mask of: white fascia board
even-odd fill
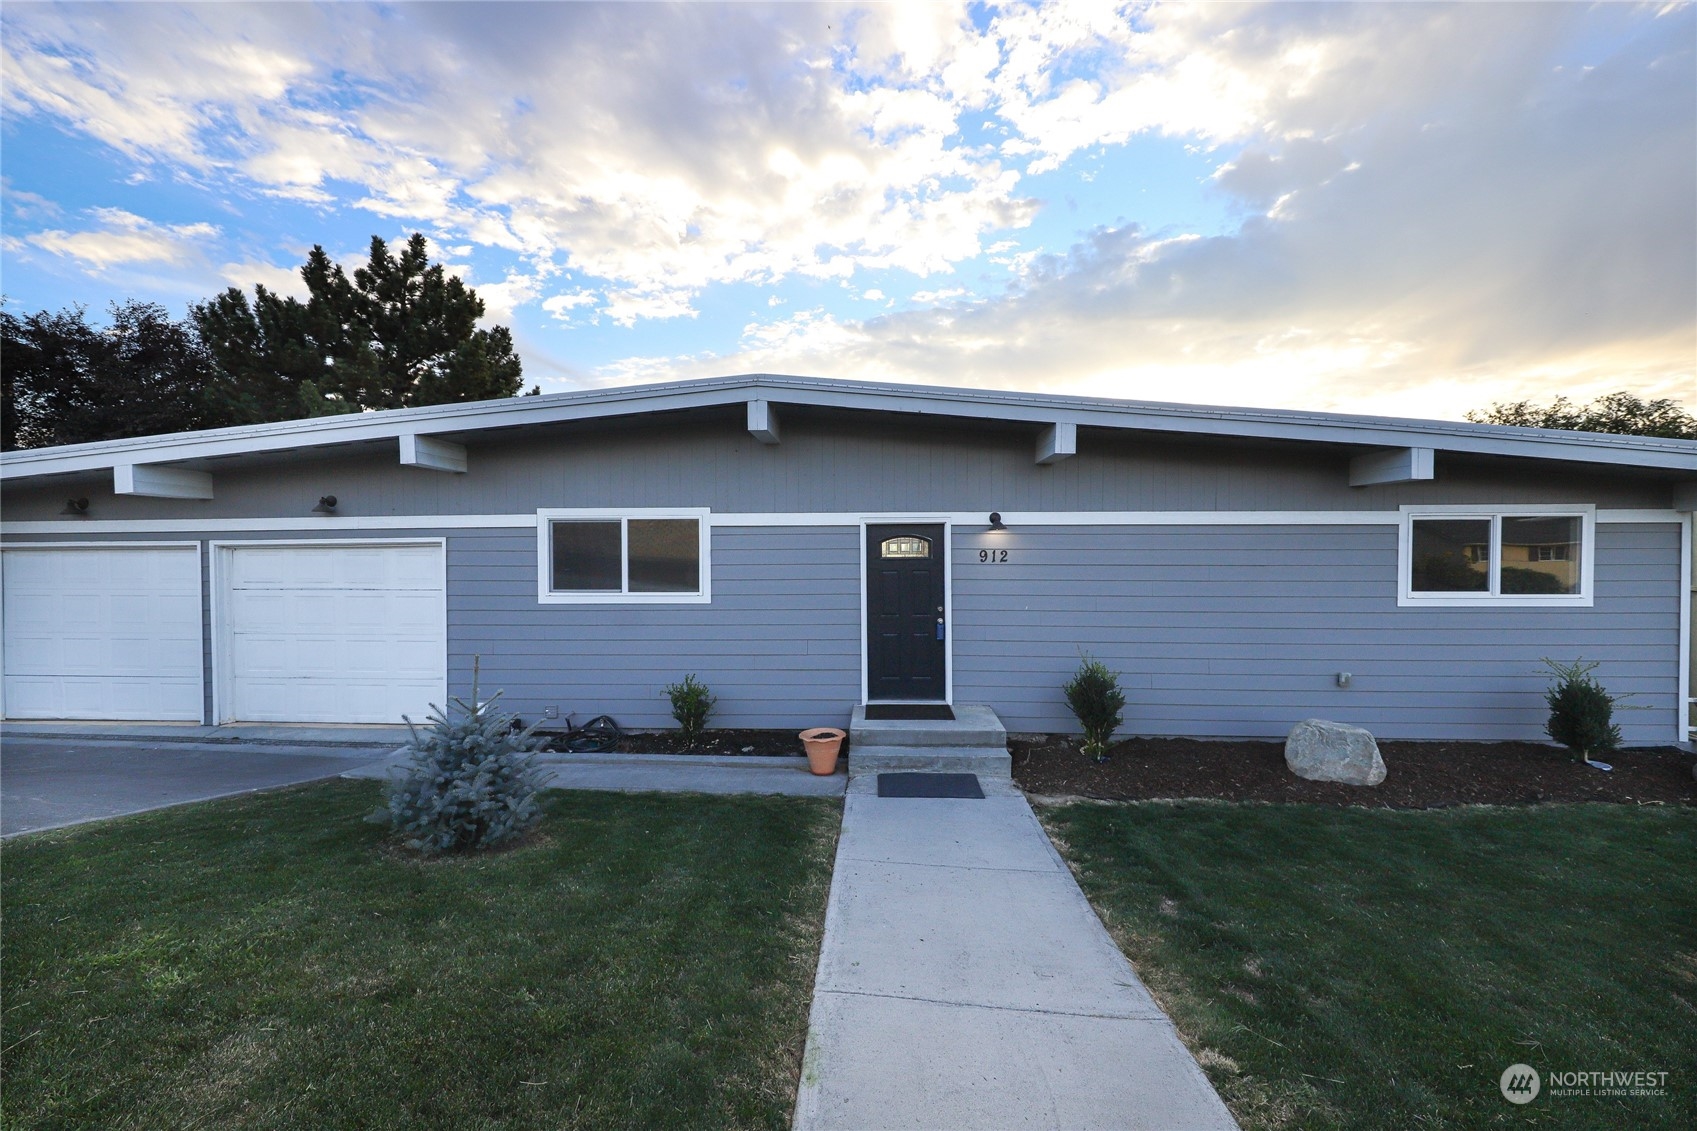
[[[747,402],[747,429],[758,442],[767,445],[777,445],[780,441],[778,416],[771,403],[764,399],[752,399]]]
[[[464,445],[414,433],[402,433],[399,438],[399,461],[403,465],[438,471],[463,474],[467,471],[468,462],[467,451]]]
[[[213,478],[209,472],[155,465],[119,463],[112,467],[115,494],[157,498],[210,500],[214,497]]]
[[[162,462],[395,438],[424,429],[440,434],[727,405],[757,399],[779,404],[1053,424],[1059,412],[1072,424],[1115,429],[1320,442],[1365,447],[1428,447],[1450,451],[1697,472],[1697,442],[1563,433],[1446,422],[1143,403],[955,389],[847,382],[760,374],[608,390],[414,408],[8,453],[0,457],[0,480],[105,469],[121,462]]]
[[[72,519],[0,522],[0,536],[22,536],[156,533],[204,534],[218,532],[413,530],[535,528],[535,513],[410,515],[128,520]],[[1315,526],[1399,525],[1410,505],[1401,510],[1319,511],[1179,511],[1004,512],[1003,521],[1012,529],[1020,527],[1185,526]],[[867,522],[918,521],[912,513],[822,512],[719,512],[708,514],[708,525],[719,527],[854,527]],[[1594,516],[1597,523],[1650,524],[1679,524],[1685,516],[1673,510],[1598,509]],[[924,521],[950,522],[958,529],[970,530],[988,523],[985,511],[963,511],[922,516]],[[1448,513],[1508,512],[1512,507],[1486,504],[1469,511],[1465,504],[1441,508]],[[1519,513],[1574,511],[1570,505],[1523,504]],[[631,510],[616,508],[600,512],[610,516],[644,516]],[[580,518],[592,512],[573,511]]]
[[[1044,427],[1037,436],[1035,463],[1042,465],[1051,464],[1077,455],[1077,424],[1070,422],[1055,422]]]
[[[1433,448],[1409,447],[1385,449],[1361,454],[1352,458],[1349,467],[1349,483],[1351,487],[1434,479],[1435,456]]]

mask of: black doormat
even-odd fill
[[[869,720],[933,720],[952,721],[956,718],[949,705],[919,704],[870,704],[865,707],[865,718]]]
[[[887,797],[984,799],[984,795],[975,773],[936,773],[898,772],[900,773],[878,773],[878,797]]]

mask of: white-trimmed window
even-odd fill
[[[540,603],[704,603],[710,600],[709,511],[705,509],[546,509],[538,511],[538,575]]]
[[[1593,602],[1595,511],[1593,506],[1464,506],[1402,508],[1399,551],[1399,605],[1448,607],[1489,606],[1590,606]]]

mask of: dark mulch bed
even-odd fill
[[[681,740],[681,732],[675,730],[640,733],[627,733],[615,749],[622,753],[769,756],[790,755],[801,757],[805,754],[796,731],[745,729],[708,729],[692,749]]]
[[[1112,746],[1107,764],[1096,764],[1079,752],[1077,738],[1049,734],[1038,741],[1011,739],[1014,779],[1029,794],[1120,800],[1196,798],[1418,809],[1470,804],[1510,805],[1584,801],[1697,805],[1697,783],[1692,776],[1693,757],[1672,747],[1623,749],[1604,759],[1615,767],[1604,773],[1571,759],[1564,749],[1534,743],[1380,742],[1388,773],[1384,783],[1374,788],[1306,781],[1289,772],[1284,762],[1282,742],[1133,738]]]

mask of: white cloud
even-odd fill
[[[1455,415],[1503,398],[1593,395],[1619,388],[1691,401],[1697,382],[1697,130],[1690,93],[1697,85],[1690,6],[1651,20],[1635,10],[1557,7],[1353,7],[1309,5],[1244,11],[1209,5],[1152,13],[1158,37],[1164,12],[1193,30],[1232,20],[1232,33],[1197,38],[1194,49],[1226,58],[1232,72],[1256,81],[1255,114],[1218,116],[1217,130],[1246,129],[1239,152],[1221,162],[1213,183],[1246,211],[1242,229],[1224,236],[1156,239],[1131,224],[1096,230],[1065,255],[1031,253],[1012,263],[1018,283],[1010,293],[959,303],[946,287],[914,296],[918,308],[857,322],[805,317],[753,328],[723,367],[1025,387],[1060,387],[1130,397]],[[1552,58],[1590,54],[1587,68],[1554,68]]]
[[[241,176],[258,190],[316,205],[346,203],[457,241],[563,260],[582,276],[607,281],[614,320],[686,315],[701,288],[724,282],[768,282],[793,274],[843,278],[857,270],[899,269],[926,276],[978,255],[985,233],[1028,221],[1034,205],[1017,197],[1017,176],[991,148],[962,145],[955,136],[962,108],[983,100],[998,53],[954,4],[844,10],[808,7],[621,8],[617,20],[588,5],[467,8],[445,5],[386,8],[346,5],[323,8],[111,7],[81,19],[75,10],[7,10],[7,112],[57,117],[143,162]]]
[[[1697,302],[1697,129],[1693,123],[1693,8],[1557,5],[1056,5],[991,7],[982,32],[961,5],[802,6],[240,6],[65,8],[11,5],[4,12],[5,113],[66,123],[135,158],[143,172],[188,175],[330,208],[350,205],[426,230],[459,262],[499,247],[526,264],[478,290],[494,310],[535,304],[564,321],[577,309],[620,325],[697,316],[702,291],[727,282],[769,287],[794,276],[903,295],[913,280],[864,277],[890,271],[930,280],[899,312],[859,322],[816,309],[747,327],[735,357],[636,358],[603,371],[632,377],[730,366],[1039,386],[1282,403],[1403,403],[1424,388],[1443,401],[1562,380],[1575,388],[1616,380],[1690,397]],[[1061,255],[1019,232],[1037,214],[1025,178],[1141,135],[1162,135],[1215,158],[1211,187],[1243,222],[1225,235],[1155,238],[1110,209],[1083,222],[1107,224]],[[112,245],[57,230],[13,237],[66,256],[141,254],[146,240],[188,255],[205,234],[104,220]],[[572,290],[546,297],[545,281],[565,270]]]
[[[557,294],[543,300],[541,304],[542,309],[559,321],[570,323],[572,319],[571,312],[578,307],[592,306],[602,299],[597,292],[587,289],[579,289],[574,291]]]
[[[628,288],[607,291],[605,305],[599,310],[620,326],[631,327],[640,319],[668,319],[684,317],[695,318],[699,313],[691,304],[691,292],[685,289],[657,287],[652,289]]]
[[[41,195],[16,188],[8,178],[0,177],[0,197],[14,216],[20,219],[53,218],[61,216],[64,210],[58,203]]]
[[[502,281],[494,283],[480,283],[474,289],[478,298],[484,303],[485,312],[480,324],[488,326],[510,323],[517,308],[535,301],[541,293],[544,280],[538,276],[515,271],[507,274]]]
[[[252,290],[255,285],[264,285],[270,292],[304,301],[311,296],[298,267],[281,267],[268,263],[252,261],[226,263],[219,268],[219,277],[230,286],[246,291]]]
[[[774,322],[748,324],[742,333],[741,344],[744,356],[755,357],[820,357],[846,346],[852,346],[863,339],[864,330],[859,323],[844,325],[821,308],[797,312],[788,318]]]
[[[73,259],[95,274],[119,265],[183,265],[200,258],[204,241],[218,235],[219,228],[203,222],[178,225],[160,225],[124,210],[113,208],[96,208],[89,210],[101,226],[77,231],[49,229],[31,233],[15,240],[14,245],[25,244],[64,258]]]

